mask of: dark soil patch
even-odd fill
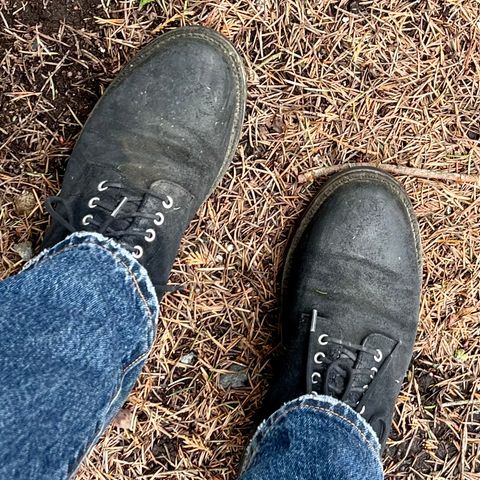
[[[37,182],[33,187],[40,202],[58,189],[58,179],[63,174],[65,162],[85,121],[98,98],[111,79],[111,71],[116,68],[116,62],[108,55],[101,29],[97,24],[94,17],[100,14],[97,0],[31,1],[7,0],[0,8],[0,154],[0,171],[13,180],[2,191],[0,197],[3,204],[11,203],[20,192],[33,190],[29,179],[42,175],[50,181]],[[12,245],[28,237],[37,248],[43,231],[42,222],[46,220],[39,209],[29,218],[33,222],[39,222],[40,227],[26,233],[25,224],[20,228],[9,228],[3,239]],[[18,220],[12,219],[12,225],[18,225]]]
[[[0,34],[0,44],[9,61],[19,67],[11,69],[0,77],[0,92],[3,98],[0,109],[1,141],[28,122],[51,131],[60,146],[72,145],[71,141],[79,132],[80,126],[86,119],[103,88],[109,80],[106,76],[109,64],[94,18],[97,5],[96,0],[72,0],[48,2],[44,8],[43,2],[22,2],[11,0],[2,12],[9,28]],[[18,157],[26,154],[32,149],[31,140],[28,136],[20,135],[18,139],[8,144],[7,161],[1,167],[11,173],[19,173]],[[27,92],[32,95],[20,99],[22,92]],[[16,161],[8,162],[11,152]],[[8,30],[17,33],[18,37],[9,34]]]

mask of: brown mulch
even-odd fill
[[[316,168],[352,163],[388,164],[395,173],[405,168],[473,175],[480,174],[480,4],[475,0],[367,0],[363,1],[265,0],[157,1],[139,11],[137,0],[0,0],[0,279],[17,272],[31,254],[29,241],[35,254],[48,219],[42,205],[46,197],[58,190],[64,166],[82,125],[95,102],[124,63],[155,36],[183,24],[203,24],[224,33],[244,55],[249,77],[249,101],[244,133],[234,162],[223,182],[200,211],[184,237],[171,280],[195,286],[187,293],[171,293],[163,302],[162,323],[152,355],[121,415],[86,460],[78,475],[78,480],[232,479],[268,383],[269,363],[277,343],[278,274],[281,270],[287,239],[303,209],[324,180],[307,174]],[[421,322],[413,360],[400,399],[384,464],[388,479],[480,479],[480,211],[479,184],[397,175],[410,195],[420,222],[425,260]],[[225,373],[245,373],[244,385],[224,387]]]

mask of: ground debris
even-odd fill
[[[132,430],[132,424],[134,417],[133,412],[128,408],[122,408],[115,417],[112,423],[113,426],[123,430]]]
[[[230,369],[230,372],[221,374],[220,377],[220,384],[224,389],[233,388],[242,388],[248,386],[248,379],[247,370],[243,366],[234,364]]]
[[[0,276],[3,280],[23,267],[13,246],[27,239],[38,246],[48,218],[34,202],[16,212],[15,195],[33,191],[39,204],[59,191],[66,161],[95,102],[125,63],[157,34],[185,24],[203,24],[228,36],[244,57],[249,81],[247,114],[241,142],[225,178],[190,224],[172,273],[172,282],[202,287],[164,297],[156,340],[143,372],[129,399],[135,430],[128,442],[123,428],[109,429],[77,474],[77,480],[160,478],[190,480],[233,479],[262,399],[271,370],[272,354],[279,348],[278,287],[289,237],[325,178],[305,178],[305,172],[356,163],[383,164],[439,172],[443,178],[480,174],[480,100],[478,0],[348,0],[163,1],[153,2],[139,11],[138,0],[108,1],[95,0],[41,1],[0,0]],[[480,473],[479,361],[480,202],[478,185],[405,175],[396,167],[393,172],[406,189],[419,219],[424,257],[424,286],[420,324],[411,367],[402,388],[384,461],[386,480],[473,479]],[[228,371],[228,375],[243,375],[239,387],[223,387],[219,378]],[[194,350],[197,357],[190,367],[178,358]],[[233,371],[224,358],[235,359],[244,371]]]
[[[36,198],[34,194],[29,191],[25,191],[15,197],[14,202],[14,206],[15,210],[18,215],[29,215],[36,206],[37,204]]]
[[[25,241],[19,243],[12,246],[12,250],[16,252],[21,258],[23,261],[27,261],[31,259],[33,255],[32,250],[32,243],[29,241]]]

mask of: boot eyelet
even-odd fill
[[[314,362],[319,365],[322,364],[322,360],[318,360],[318,357],[325,358],[325,354],[322,352],[317,352],[314,357]]]
[[[137,245],[134,247],[134,251],[132,252],[132,256],[136,259],[140,259],[143,255],[143,249],[141,246]]]
[[[95,202],[101,201],[99,197],[93,197],[89,200],[88,204],[89,208],[94,208],[98,205]]]
[[[107,182],[108,181],[101,181],[98,185],[97,187],[98,191],[104,191],[108,189]]]
[[[363,405],[360,411],[361,412],[358,412],[361,416],[365,411],[366,410],[365,405]]]
[[[158,217],[158,220],[154,220],[155,225],[160,226],[164,223],[165,218],[163,214],[164,213],[158,212],[154,215]]]
[[[173,200],[168,194],[167,197],[167,201],[163,201],[162,204],[165,209],[170,209],[173,205]]]
[[[328,342],[323,340],[326,338],[328,338],[328,336],[327,334],[323,334],[318,337],[318,343],[323,346],[328,344]]]
[[[89,214],[88,214],[84,216],[82,220],[82,225],[86,226],[90,224],[91,220],[93,219],[93,215]]]
[[[149,242],[153,242],[155,240],[156,234],[155,230],[153,229],[147,229],[146,231],[147,235],[144,237],[145,241]]]
[[[377,353],[374,357],[374,360],[378,363],[382,360],[383,356],[383,355],[380,349],[376,349]]]
[[[311,380],[312,384],[316,384],[320,382],[318,382],[321,378],[321,374],[317,372],[313,372],[311,376]],[[318,381],[314,379],[316,379],[317,377]]]

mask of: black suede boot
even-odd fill
[[[98,232],[121,243],[146,267],[154,284],[158,286],[166,283],[182,234],[197,210],[220,180],[232,159],[240,136],[246,101],[245,77],[241,59],[233,47],[225,38],[211,30],[200,27],[187,27],[165,34],[148,45],[124,68],[99,101],[85,125],[68,163],[60,196],[47,200],[47,209],[54,219],[42,245],[46,248],[56,244],[71,232],[82,231]]]
[[[371,168],[357,168],[338,175],[323,187],[308,209],[295,234],[288,252],[282,281],[281,302],[282,342],[286,350],[267,397],[265,415],[270,414],[284,403],[307,393],[318,393],[342,400],[362,415],[372,425],[383,447],[390,431],[394,405],[411,358],[418,320],[421,283],[421,253],[418,226],[409,200],[400,185],[389,175]]]

